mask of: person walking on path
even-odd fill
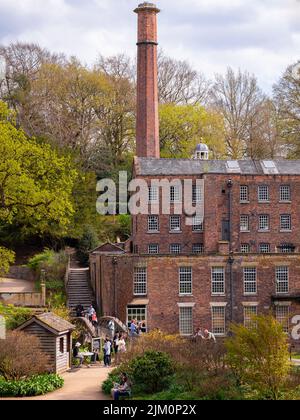
[[[104,350],[104,365],[105,367],[109,367],[111,364],[111,356],[112,344],[108,337],[106,338],[103,350]]]

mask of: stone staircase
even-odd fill
[[[69,272],[68,282],[67,287],[68,307],[75,315],[75,308],[80,304],[84,307],[85,311],[93,303],[94,299],[93,292],[90,286],[89,281],[89,268],[71,268]]]

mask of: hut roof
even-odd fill
[[[60,334],[67,331],[76,329],[75,328],[75,326],[62,318],[58,316],[53,313],[42,313],[44,314],[35,315],[28,321],[21,325],[17,330],[21,330],[25,328],[33,322],[37,322],[43,326],[47,329],[53,332],[53,333]]]

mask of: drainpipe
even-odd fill
[[[229,257],[228,261],[230,269],[229,271],[230,279],[230,319],[232,323],[234,320],[234,294],[233,273],[233,267],[234,261],[232,245],[232,212],[233,204],[232,206],[233,201],[232,192],[233,182],[230,178],[227,183],[228,191],[228,203],[229,225]]]
[[[117,274],[116,270],[118,263],[117,259],[115,256],[112,261],[113,266],[114,282],[113,301],[114,299],[114,312],[113,316],[116,317],[117,317]]]

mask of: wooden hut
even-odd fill
[[[48,370],[51,372],[60,374],[65,372],[71,367],[72,359],[72,333],[75,328],[75,326],[63,319],[52,313],[45,313],[33,316],[32,318],[20,326],[17,330],[22,331],[27,334],[38,337],[41,345],[41,349],[49,358]]]

